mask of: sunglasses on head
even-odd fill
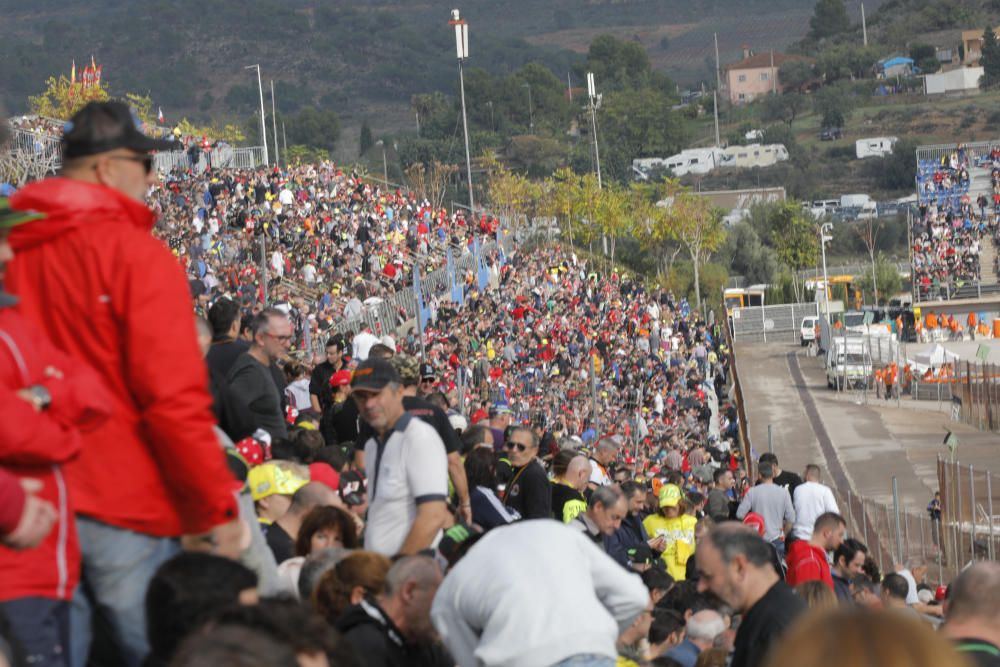
[[[506,449],[516,450],[519,452],[525,452],[528,448],[528,446],[524,444],[516,442],[509,441],[504,444]]]

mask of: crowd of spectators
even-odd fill
[[[667,290],[580,259],[570,248],[547,244],[491,258],[488,285],[467,278],[460,301],[437,303],[425,327],[339,330],[339,322],[407,284],[399,252],[440,267],[434,246],[453,242],[462,249],[494,233],[490,222],[429,210],[405,192],[387,193],[331,165],[155,178],[147,154],[166,145],[138,134],[127,112],[114,103],[85,107],[64,139],[65,175],[25,186],[0,215],[0,272],[13,296],[0,291],[4,420],[0,418],[0,492],[7,501],[0,516],[0,659],[15,665],[328,666],[575,665],[762,666],[843,664],[834,646],[843,646],[852,664],[954,665],[1000,660],[1000,568],[992,562],[972,566],[948,589],[927,590],[927,565],[917,559],[882,577],[866,547],[852,538],[817,465],[806,468],[804,480],[764,453],[749,479],[729,390],[730,357],[719,324]],[[270,252],[267,276],[258,271],[260,234]],[[310,354],[319,339],[326,355]]]

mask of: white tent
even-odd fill
[[[950,351],[940,344],[936,344],[927,351],[915,354],[908,362],[915,371],[921,374],[925,372],[928,368],[933,368],[937,369],[946,363],[954,363],[960,361],[960,355]]]

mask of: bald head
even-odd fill
[[[946,625],[965,623],[976,623],[992,627],[996,637],[1000,637],[1000,606],[997,602],[1000,598],[1000,562],[984,561],[975,564],[963,571],[950,586],[945,608],[946,614]]]
[[[573,458],[567,466],[566,479],[575,489],[580,490],[586,487],[591,471],[591,466],[589,461],[582,455],[578,455]]]
[[[715,639],[719,635],[726,629],[722,616],[716,610],[706,609],[693,614],[686,623],[686,632],[688,639],[703,649],[712,647]]]
[[[306,515],[313,507],[336,505],[340,504],[339,496],[335,491],[325,484],[318,482],[309,482],[300,488],[293,496],[289,512],[296,515]]]

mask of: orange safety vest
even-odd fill
[[[968,316],[967,321],[969,327],[974,327],[977,323],[977,318],[974,312],[970,312]]]
[[[932,313],[928,313],[926,317],[926,324],[928,329],[934,329],[938,327],[938,318],[936,314]]]

